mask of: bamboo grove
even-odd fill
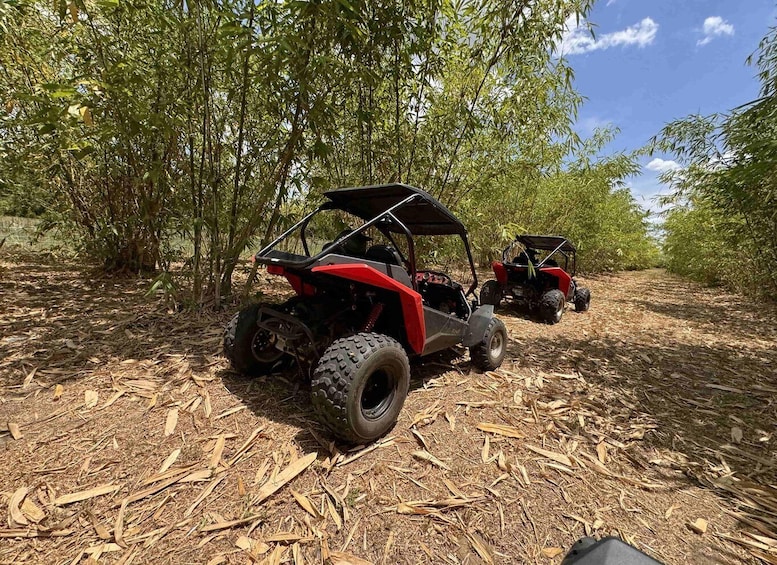
[[[674,186],[674,193],[666,202],[672,205],[664,222],[666,263],[669,269],[707,283],[722,284],[746,294],[774,298],[777,288],[777,30],[771,29],[749,61],[758,67],[761,86],[760,97],[728,113],[709,116],[691,116],[668,124],[654,141],[654,148],[672,153],[680,159],[683,169],[664,175],[664,181]]]
[[[175,284],[197,304],[219,302],[232,292],[233,273],[241,258],[319,202],[321,191],[337,187],[400,181],[426,189],[461,216],[469,227],[479,259],[486,261],[518,230],[562,233],[579,243],[582,266],[589,271],[644,267],[656,257],[645,215],[622,184],[638,168],[634,155],[597,156],[612,132],[598,132],[589,140],[579,140],[572,127],[581,98],[572,87],[572,68],[554,52],[568,19],[587,15],[592,0],[397,0],[390,2],[351,0],[231,0],[183,2],[164,0],[0,0],[0,163],[0,204],[8,214],[38,214],[81,254],[100,260],[106,269],[175,273]]]

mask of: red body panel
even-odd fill
[[[309,284],[303,282],[300,276],[286,271],[284,267],[273,265],[268,265],[267,270],[269,274],[281,275],[286,278],[298,296],[311,296],[316,294],[316,288]]]
[[[543,267],[539,269],[542,272],[554,277],[558,280],[558,288],[564,295],[569,300],[569,293],[571,282],[571,276],[563,269],[559,267]]]
[[[506,269],[502,263],[495,260],[492,264],[493,271],[498,282],[502,285],[507,285],[507,273]]]
[[[354,263],[350,264],[322,265],[312,268],[313,273],[323,273],[397,292],[399,295],[405,323],[406,332],[409,344],[415,353],[422,354],[426,337],[426,331],[421,294],[370,266],[364,264]]]
[[[572,278],[562,267],[541,267],[539,271],[555,278],[558,282],[557,288],[561,291],[568,300],[572,297],[569,296]],[[508,280],[507,270],[503,263],[499,262],[493,262],[492,265],[497,281],[501,284],[507,284]],[[528,267],[522,266],[520,267],[510,267],[514,271],[526,271]]]

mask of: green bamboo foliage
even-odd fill
[[[190,293],[194,304],[219,303],[232,292],[233,273],[240,259],[319,201],[322,191],[340,186],[402,181],[424,187],[457,212],[472,227],[474,243],[485,261],[513,226],[566,233],[591,250],[591,269],[643,265],[649,244],[640,210],[616,184],[633,171],[629,157],[595,160],[596,150],[578,141],[571,127],[581,97],[572,89],[570,66],[553,52],[568,17],[589,12],[591,0],[497,1],[403,0],[388,3],[342,0],[255,2],[248,0],[178,2],[162,0],[0,0],[0,90],[6,110],[0,118],[0,202],[13,212],[39,212],[82,252],[102,260],[108,269],[185,273],[175,284]],[[613,224],[628,226],[613,249]],[[606,211],[608,220],[592,218],[593,210]],[[592,259],[601,251],[608,259]]]
[[[668,124],[654,142],[656,149],[676,153],[684,168],[663,178],[674,186],[676,193],[669,199],[674,205],[665,222],[667,262],[671,269],[707,282],[724,284],[746,293],[773,296],[777,289],[777,104],[774,86],[774,70],[777,63],[777,30],[772,30],[762,41],[754,57],[761,80],[761,97],[724,115],[694,116]]]

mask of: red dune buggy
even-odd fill
[[[255,261],[266,266],[268,273],[285,277],[297,295],[280,304],[254,304],[240,310],[225,328],[224,353],[238,372],[266,375],[285,362],[295,362],[303,376],[310,377],[313,408],[323,423],[341,440],[358,443],[371,442],[387,432],[395,423],[408,391],[410,378],[409,357],[422,357],[460,344],[469,348],[473,365],[482,370],[492,370],[500,366],[506,353],[507,337],[503,323],[493,315],[493,305],[480,306],[474,294],[477,278],[465,227],[446,207],[422,190],[401,184],[339,189],[325,193],[326,202],[256,254]],[[414,239],[419,236],[455,236],[462,241],[474,281],[466,291],[446,273],[417,269]],[[315,224],[321,215],[329,214],[362,224],[357,228],[343,230],[331,241],[325,241],[326,233],[316,233]]]
[[[483,286],[480,293],[480,302],[498,307],[503,299],[508,299],[537,313],[545,323],[554,324],[561,320],[567,302],[573,302],[577,312],[587,311],[590,306],[591,293],[588,288],[578,286],[574,278],[576,270],[576,249],[568,240],[561,236],[539,235],[520,235],[503,251],[502,262],[495,261],[492,265],[497,280],[488,280]],[[563,260],[563,267],[559,266],[559,260]]]

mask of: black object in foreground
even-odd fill
[[[598,540],[588,537],[584,537],[577,542],[563,560],[561,565],[662,565],[662,564],[630,545],[615,537],[609,537]]]

